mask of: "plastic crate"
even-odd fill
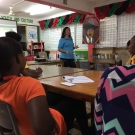
[[[106,64],[96,63],[96,70],[103,71],[107,70],[109,68],[109,64]]]
[[[79,63],[79,68],[86,69],[90,69],[90,62],[88,61],[78,61]]]

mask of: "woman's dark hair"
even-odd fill
[[[14,39],[19,42],[20,42],[22,38],[21,35],[20,35],[17,33],[13,31],[10,31],[5,33],[6,37],[8,37]]]
[[[0,37],[0,73],[1,75],[6,72],[10,70],[12,66],[12,59],[15,58],[16,58],[16,60],[19,64],[18,55],[18,54],[22,54],[23,53],[21,47],[21,46],[18,42],[13,39],[6,37]]]
[[[130,43],[130,39],[127,43],[127,47],[129,47]]]
[[[65,37],[65,33],[67,29],[71,29],[69,27],[65,27],[62,32],[61,38],[64,38]],[[72,38],[70,34],[69,36],[71,38]]]

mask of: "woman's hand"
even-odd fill
[[[71,54],[67,51],[64,52],[68,55],[69,55]]]
[[[79,48],[77,44],[74,48],[74,49],[78,49]]]

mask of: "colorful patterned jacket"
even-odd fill
[[[131,65],[129,66],[122,66],[111,68],[105,71],[101,78],[96,96],[95,103],[95,109],[94,114],[95,119],[96,135],[135,135],[135,65]]]

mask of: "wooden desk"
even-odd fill
[[[89,70],[89,71],[80,72],[71,74],[67,74],[73,76],[85,76],[95,81],[93,82],[95,83],[89,83],[77,84],[74,86],[70,87],[59,84],[64,81],[62,78],[62,76],[59,76],[51,78],[41,79],[40,81],[43,85],[47,91],[50,91],[67,96],[78,99],[86,101],[93,103],[94,103],[94,98],[96,94],[97,89],[100,78],[103,73],[102,71]]]
[[[30,67],[29,65],[30,69],[35,69],[37,67],[41,67],[43,71],[43,76],[42,76],[38,78],[39,80],[42,79],[54,77],[59,76],[65,75],[73,73],[87,71],[87,69],[73,68],[62,67],[54,66],[39,65],[30,65]]]
[[[40,81],[44,87],[46,91],[50,91],[53,92],[67,96],[78,99],[85,101],[91,102],[91,114],[90,112],[89,116],[91,119],[91,123],[94,123],[94,100],[98,86],[98,85],[100,78],[103,73],[102,71],[89,70],[89,71],[80,72],[71,74],[67,74],[73,76],[85,76],[95,81],[93,82],[95,83],[89,83],[77,84],[74,86],[70,87],[59,84],[64,81],[62,78],[62,76],[53,77],[51,78],[41,79]]]
[[[62,65],[62,68],[64,66],[64,62],[61,60],[57,61],[48,61],[44,62],[30,61],[25,62],[29,65]]]

